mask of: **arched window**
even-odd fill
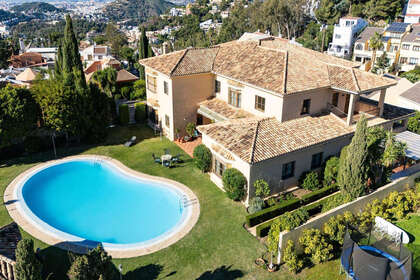
[[[359,44],[361,43],[357,44],[356,45],[356,50],[363,50],[363,44]]]

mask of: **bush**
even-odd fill
[[[292,212],[287,212],[279,217],[280,224],[281,230],[287,230],[289,231],[301,225],[307,221],[309,217],[308,211],[304,208],[300,208]]]
[[[273,197],[272,197],[268,199],[267,198],[266,202],[269,207],[276,205],[276,203],[277,203],[275,198]],[[419,185],[420,187],[420,184],[418,184]]]
[[[29,239],[23,239],[18,242],[16,250],[16,256],[15,275],[16,279],[23,280],[42,280],[41,270],[42,272],[42,265],[34,253],[34,249],[33,240]]]
[[[146,98],[146,85],[144,80],[143,80],[140,79],[133,83],[133,91],[131,94],[131,99],[141,100],[145,100]]]
[[[299,199],[295,198],[294,199],[288,200],[270,207],[262,210],[253,214],[249,215],[246,216],[246,222],[249,227],[251,227],[276,217],[288,211],[294,210],[295,209],[299,207],[301,202]]]
[[[337,178],[338,171],[339,165],[339,158],[337,157],[331,157],[328,161],[327,159],[326,165],[324,171],[324,185],[329,185],[336,182]]]
[[[122,97],[126,99],[130,99],[132,90],[132,87],[128,86],[123,86],[125,87],[120,88],[120,93]]]
[[[409,118],[408,121],[407,126],[407,130],[408,130],[415,133],[420,134],[420,113],[418,110],[415,114],[415,116]]]
[[[319,184],[318,173],[316,172],[311,172],[307,173],[301,185],[304,189],[313,191],[314,190],[319,189]]]
[[[261,179],[259,179],[254,182],[255,191],[255,195],[263,198],[268,196],[270,193],[270,189],[268,184],[265,180]]]
[[[119,107],[119,116],[120,124],[125,125],[127,125],[129,122],[129,112],[128,105],[126,104],[120,104]]]
[[[187,124],[185,129],[187,133],[190,137],[193,137],[196,127],[196,124],[192,122],[191,122]]]
[[[348,225],[354,224],[355,219],[353,214],[350,212],[346,211],[343,215],[338,215],[334,217],[332,217],[324,224],[323,229],[324,233],[328,238],[329,240],[334,242],[336,246],[337,250],[341,245],[343,245],[344,240],[344,236]]]
[[[348,202],[349,202],[348,198],[341,194],[342,193],[337,193],[336,195],[326,198],[323,204],[322,208],[322,212],[326,212],[339,206]]]
[[[310,259],[313,264],[317,264],[322,263],[329,260],[333,257],[333,246],[327,242],[327,240],[323,234],[317,229],[308,229],[303,231],[303,232],[299,239],[299,242],[302,247],[304,252]]]
[[[289,271],[296,274],[298,272],[303,268],[303,260],[299,258],[295,250],[294,242],[292,240],[288,240],[287,243],[286,247],[284,250],[283,255],[283,259]]]
[[[258,197],[255,197],[250,200],[250,201],[248,209],[248,212],[252,214],[263,209],[264,204],[264,200],[262,198]]]
[[[303,204],[308,204],[315,201],[319,199],[335,192],[339,189],[338,185],[334,184],[333,185],[327,186],[320,189],[307,194],[302,196],[301,201],[302,199]]]
[[[142,103],[136,103],[135,106],[135,119],[137,123],[145,123],[146,119],[146,104]]]
[[[211,151],[203,144],[199,144],[201,145],[196,146],[193,152],[193,155],[195,166],[203,172],[207,172],[210,170],[212,157]]]
[[[229,168],[224,171],[222,179],[224,188],[229,198],[236,201],[242,200],[245,195],[245,186],[247,182],[247,181],[243,174],[238,170],[234,168]]]

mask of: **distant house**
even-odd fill
[[[16,76],[16,80],[23,83],[25,85],[29,87],[33,82],[36,78],[37,73],[33,70],[30,68],[26,68],[23,72]]]
[[[12,55],[10,59],[9,60],[11,66],[15,68],[20,68],[36,66],[40,66],[45,65],[45,60],[40,53],[34,52],[28,52],[18,55]]]
[[[400,104],[405,107],[408,108],[415,110],[420,111],[420,82],[417,82],[416,84],[402,93],[400,95]]]
[[[93,45],[81,50],[80,49],[80,54],[83,61],[99,61],[106,58],[110,58],[111,56],[111,51],[109,47],[107,46],[97,45]]]
[[[54,61],[57,53],[58,48],[54,47],[49,47],[51,48],[30,48],[26,49],[25,53],[39,53],[45,60],[50,61]]]
[[[363,19],[358,17],[351,17],[347,16],[340,19],[339,24],[334,25],[333,40],[329,45],[328,50],[328,54],[344,58],[350,58],[353,50],[353,45],[357,35],[361,30],[367,26],[367,22]]]
[[[121,66],[121,63],[117,60],[113,58],[106,58],[99,61],[94,61],[89,65],[88,65],[84,71],[85,74],[89,74],[97,71],[102,70],[108,67],[111,67],[117,70],[120,70]]]
[[[178,132],[185,136],[185,127],[190,122],[197,124],[198,131],[202,133],[202,143],[208,147],[212,154],[211,180],[221,187],[223,173],[228,168],[235,168],[241,171],[247,179],[247,200],[255,196],[254,181],[263,178],[269,183],[272,193],[277,193],[297,184],[299,177],[306,171],[319,169],[328,157],[339,154],[340,150],[349,143],[354,133],[356,121],[363,115],[367,117],[369,126],[378,125],[391,129],[395,121],[404,124],[413,111],[393,107],[384,103],[387,88],[395,84],[394,80],[360,70],[357,63],[335,57],[298,46],[285,39],[271,37],[261,38],[255,39],[248,35],[249,40],[234,41],[207,48],[191,48],[139,61],[145,67],[148,120],[151,126],[159,127],[169,139],[174,140]],[[375,91],[381,91],[378,103],[362,96]]]
[[[420,0],[409,0],[406,5],[404,11],[404,22],[407,23],[419,23],[420,15]]]
[[[118,85],[128,84],[136,81],[140,78],[138,77],[124,69],[122,69],[117,72],[117,77],[116,81],[117,85]]]

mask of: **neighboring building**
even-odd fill
[[[111,67],[117,70],[120,70],[121,68],[121,63],[117,60],[113,58],[106,58],[99,61],[94,61],[89,65],[88,65],[84,71],[85,74],[89,74],[97,71],[102,70],[108,67]]]
[[[37,53],[41,54],[42,58],[43,58],[47,61],[55,61],[55,59],[57,52],[58,48],[54,47],[49,47],[51,48],[30,48],[26,49],[25,53]]]
[[[420,0],[409,0],[405,7],[404,22],[407,23],[419,23],[420,15]]]
[[[365,70],[370,70],[371,65],[371,59],[373,52],[369,45],[369,41],[372,36],[377,32],[383,35],[382,39],[383,43],[383,48],[376,51],[376,58],[382,55],[385,50],[391,65],[392,64],[398,64],[399,62],[401,44],[406,35],[410,33],[412,29],[411,25],[407,23],[393,22],[384,30],[380,28],[374,27],[367,27],[360,35],[356,40],[354,48],[354,60],[357,62],[362,62],[365,66]]]
[[[367,22],[363,19],[358,17],[344,17],[340,19],[339,24],[334,25],[333,40],[329,45],[328,50],[328,54],[344,58],[350,58],[352,51],[354,42],[357,35],[361,30],[367,26]]]
[[[404,107],[412,109],[418,111],[420,111],[420,82],[417,82],[415,85],[400,94],[400,104]]]
[[[133,83],[139,79],[139,77],[138,77],[124,69],[122,69],[117,72],[116,84],[120,85]]]
[[[26,68],[23,72],[16,76],[16,80],[19,82],[20,82],[26,86],[30,86],[36,78],[37,73],[33,70],[30,68]]]
[[[107,46],[97,45],[93,45],[81,50],[80,49],[80,54],[83,61],[98,61],[102,60],[106,58],[112,58],[110,48]]]
[[[224,11],[220,11],[222,12],[220,14],[222,19],[228,18],[230,13],[229,9],[228,9]]]
[[[239,169],[247,179],[248,199],[254,196],[254,181],[261,178],[267,180],[274,194],[295,185],[303,172],[316,169],[330,156],[338,154],[350,141],[355,129],[355,123],[362,114],[367,116],[369,125],[382,125],[390,129],[396,121],[404,130],[405,121],[413,112],[384,104],[386,89],[395,84],[396,81],[357,69],[358,64],[297,46],[284,39],[269,38],[246,41],[235,41],[204,49],[191,48],[139,61],[146,70],[147,108],[150,125],[160,127],[165,135],[173,141],[178,130],[185,135],[185,126],[190,122],[196,123],[202,135],[202,142],[212,151],[213,163],[210,177],[218,186],[222,186],[221,176],[226,168],[233,167]],[[380,93],[379,103],[362,96],[379,89]]]
[[[411,31],[402,38],[401,48],[400,50],[399,57],[400,71],[406,72],[414,69],[416,65],[420,64],[420,24],[413,24],[411,27]]]
[[[10,59],[9,60],[11,66],[15,68],[21,68],[28,67],[41,66],[45,65],[46,61],[45,61],[40,53],[32,52],[28,52],[18,55],[12,55]]]

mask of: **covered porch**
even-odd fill
[[[384,104],[386,89],[381,89],[380,94],[379,101],[375,103],[368,99],[360,96],[359,94],[353,94],[349,93],[337,92],[333,93],[332,99],[332,103],[328,103],[328,110],[342,121],[348,126],[355,124],[361,117],[363,115],[369,120],[377,119],[381,120],[384,114]]]
[[[235,107],[230,105],[224,101],[216,98],[214,98],[200,103],[197,112],[198,117],[197,118],[197,125],[204,125],[209,124],[214,122],[225,121],[230,119],[234,119],[245,118],[253,117],[254,115],[244,110]]]

